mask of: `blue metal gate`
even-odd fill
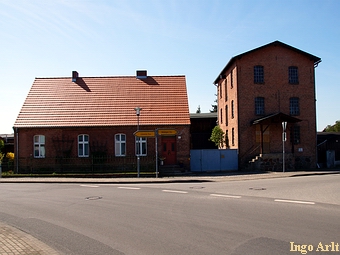
[[[190,150],[190,163],[191,171],[194,172],[219,171],[233,171],[238,170],[238,155],[237,150],[229,149],[220,150],[218,149],[205,149],[201,150]]]

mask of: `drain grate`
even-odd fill
[[[255,188],[252,187],[248,189],[251,190],[266,190],[266,188],[260,187],[253,187]]]
[[[84,199],[89,200],[98,200],[103,198],[100,196],[89,196],[91,197],[87,197]]]

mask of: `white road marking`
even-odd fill
[[[219,197],[232,198],[236,198],[237,199],[241,198],[241,196],[231,195],[217,194],[210,194],[210,196]]]
[[[290,203],[303,204],[308,204],[313,205],[316,203],[314,202],[304,201],[290,200],[276,199],[273,201],[278,202]]]
[[[87,185],[83,184],[79,186],[84,187],[88,187],[93,188],[97,188],[100,186],[96,185],[89,185],[85,184]]]
[[[138,190],[141,188],[135,187],[118,187],[116,188],[123,189],[134,190]]]
[[[189,193],[185,191],[171,190],[161,190],[164,192],[175,193],[179,193],[184,194]]]

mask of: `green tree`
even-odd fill
[[[209,140],[215,143],[215,145],[219,147],[219,148],[223,148],[223,147],[225,143],[225,134],[223,130],[217,125],[217,127],[216,125],[212,131],[212,132],[211,136]]]
[[[196,113],[201,113],[201,110],[200,105],[199,105],[196,111]]]
[[[334,125],[327,125],[325,129],[324,128],[323,132],[340,132],[340,120],[339,120],[337,121],[336,121]]]
[[[217,100],[216,98],[214,101],[216,104],[210,105],[212,106],[212,110],[210,110],[210,114],[211,113],[217,112]],[[217,97],[217,94],[214,95]]]
[[[217,111],[217,105],[210,105],[212,106],[212,110],[211,108],[210,113],[218,112]]]

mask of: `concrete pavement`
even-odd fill
[[[242,173],[238,172],[232,173],[211,173],[204,175],[167,177],[159,178],[69,178],[65,177],[59,178],[50,177],[46,178],[38,177],[31,177],[19,178],[15,177],[7,178],[0,178],[0,183],[98,183],[115,183],[119,184],[144,183],[161,183],[184,182],[215,182],[234,181],[260,179],[277,178],[281,178],[312,175],[336,174],[340,174],[340,171],[298,171],[296,172],[287,172],[251,173]],[[54,250],[29,234],[0,222],[0,255],[55,255],[59,254]]]

